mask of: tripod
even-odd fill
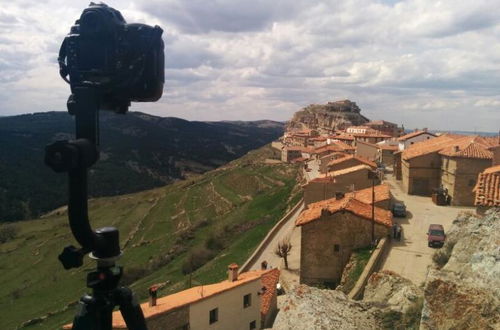
[[[121,266],[116,266],[115,262],[122,254],[119,244],[119,233],[117,228],[113,227],[98,228],[94,233],[89,223],[88,212],[87,174],[88,170],[99,158],[98,112],[101,101],[101,95],[95,87],[82,86],[74,88],[67,105],[69,113],[75,116],[76,132],[76,140],[70,140],[58,141],[47,146],[45,150],[45,163],[57,172],[68,172],[69,187],[68,217],[71,230],[75,238],[82,247],[67,246],[58,257],[65,269],[77,268],[83,265],[83,256],[90,251],[90,257],[97,261],[97,269],[87,274],[87,286],[93,290],[91,295],[86,294],[80,299],[73,323],[73,329],[82,330],[112,330],[112,314],[115,306],[119,306],[122,315],[128,328],[132,330],[147,330],[144,317],[140,306],[129,288],[117,286],[124,270]]]

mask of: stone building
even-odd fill
[[[432,138],[436,137],[436,135],[426,131],[428,130],[420,130],[422,131],[417,131],[409,133],[398,138],[399,144],[399,150],[403,150],[407,149],[416,143],[432,139]]]
[[[285,146],[282,148],[281,155],[281,160],[288,163],[298,158],[309,158],[313,151],[313,149],[305,147],[297,146]]]
[[[308,209],[304,210],[296,221],[296,225],[301,227],[301,249],[300,282],[310,285],[322,285],[334,288],[339,284],[343,270],[349,259],[353,250],[370,246],[372,242],[372,225],[374,226],[375,238],[379,239],[388,235],[392,224],[392,215],[390,211],[375,206],[375,223],[371,222],[372,206],[362,202],[352,197],[346,197],[341,199],[331,199],[311,204]]]
[[[500,207],[500,165],[495,165],[497,166],[490,167],[486,169],[481,173],[478,176],[477,182],[474,188],[475,200],[474,204],[479,214],[484,214],[486,210],[487,210],[493,207]]]
[[[148,329],[152,330],[159,329],[187,329],[194,330],[217,329],[258,329],[271,326],[277,310],[276,285],[279,279],[279,269],[252,271],[239,274],[237,264],[231,264],[228,271],[228,280],[213,284],[194,287],[186,290],[157,299],[154,306],[150,303],[140,304],[147,323]],[[113,329],[126,329],[125,323],[119,311],[115,311],[113,315]]]
[[[329,162],[338,159],[349,156],[349,154],[342,152],[333,152],[331,153],[323,156],[319,158],[319,172],[322,173],[326,173],[328,170],[328,166]]]
[[[376,163],[360,157],[350,155],[352,156],[348,156],[332,160],[327,164],[327,170],[328,172],[337,171],[360,165],[367,165],[374,170],[378,167],[377,166]]]
[[[478,136],[467,136],[447,134],[422,142],[417,143],[402,152],[401,161],[401,174],[404,191],[410,194],[429,196],[433,189],[441,187],[447,189],[453,205],[473,205],[473,197],[472,190],[476,182],[477,175],[491,164],[493,157],[493,152],[488,150],[496,145],[496,139]]]
[[[356,146],[356,153],[355,151],[356,156],[373,161],[377,159],[378,155],[378,151],[379,149],[377,144],[361,141],[357,141]]]
[[[398,150],[398,146],[390,145],[382,144],[384,145],[378,145],[378,148],[377,161],[387,166],[392,166],[394,163],[395,158],[394,153]]]
[[[484,145],[471,141],[462,141],[438,152],[442,156],[441,167],[441,186],[448,191],[450,198],[451,205],[473,206],[475,197],[473,191],[479,174],[487,168],[491,166],[493,155]]]
[[[305,205],[326,199],[339,194],[371,187],[374,182],[375,186],[381,182],[378,178],[372,179],[372,168],[367,165],[363,164],[336,171],[330,172],[323,176],[312,180],[304,185],[304,201]]]
[[[403,128],[398,127],[398,125],[394,123],[389,122],[382,120],[377,120],[375,121],[371,121],[365,124],[364,125],[372,129],[393,137],[398,137],[403,134],[404,131]]]

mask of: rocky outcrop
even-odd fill
[[[295,113],[292,119],[287,124],[286,131],[294,131],[306,129],[313,129],[317,130],[321,133],[330,133],[336,130],[345,128],[354,125],[361,125],[368,122],[370,120],[360,114],[361,109],[356,104],[356,103],[349,100],[343,100],[341,101],[329,102],[324,105],[312,104]]]
[[[406,313],[416,305],[423,296],[423,290],[415,285],[409,280],[391,271],[382,271],[377,273],[373,273],[369,279],[366,287],[365,288],[363,301],[368,302],[375,303],[381,306],[387,306],[390,310],[398,312]]]
[[[283,330],[298,329],[381,329],[378,319],[378,309],[374,308],[367,304],[350,300],[342,292],[334,290],[324,290],[304,285],[299,285],[287,293],[282,304],[280,304],[280,310],[272,328],[275,329]]]
[[[471,215],[462,215],[455,220],[453,225],[447,235],[447,241],[442,249],[438,250],[433,259],[436,263],[435,267],[430,270],[425,286],[424,305],[422,316],[421,329],[500,329],[500,208],[489,212],[483,217]]]

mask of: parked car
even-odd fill
[[[400,202],[395,202],[392,207],[392,212],[393,216],[398,217],[406,217],[406,207],[404,203]]]
[[[428,236],[428,246],[431,247],[436,246],[441,247],[444,245],[446,238],[446,234],[445,234],[443,226],[438,224],[431,224],[429,227],[427,234]]]

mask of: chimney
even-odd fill
[[[456,146],[454,146],[454,152],[458,152],[460,149],[458,145]]]
[[[233,263],[229,265],[228,270],[228,280],[229,282],[233,282],[238,280],[238,265],[235,263]]]
[[[428,132],[428,128],[423,128],[424,133],[425,132]]]
[[[157,294],[158,286],[154,285],[149,288],[149,305],[150,307],[158,305],[157,304]]]

